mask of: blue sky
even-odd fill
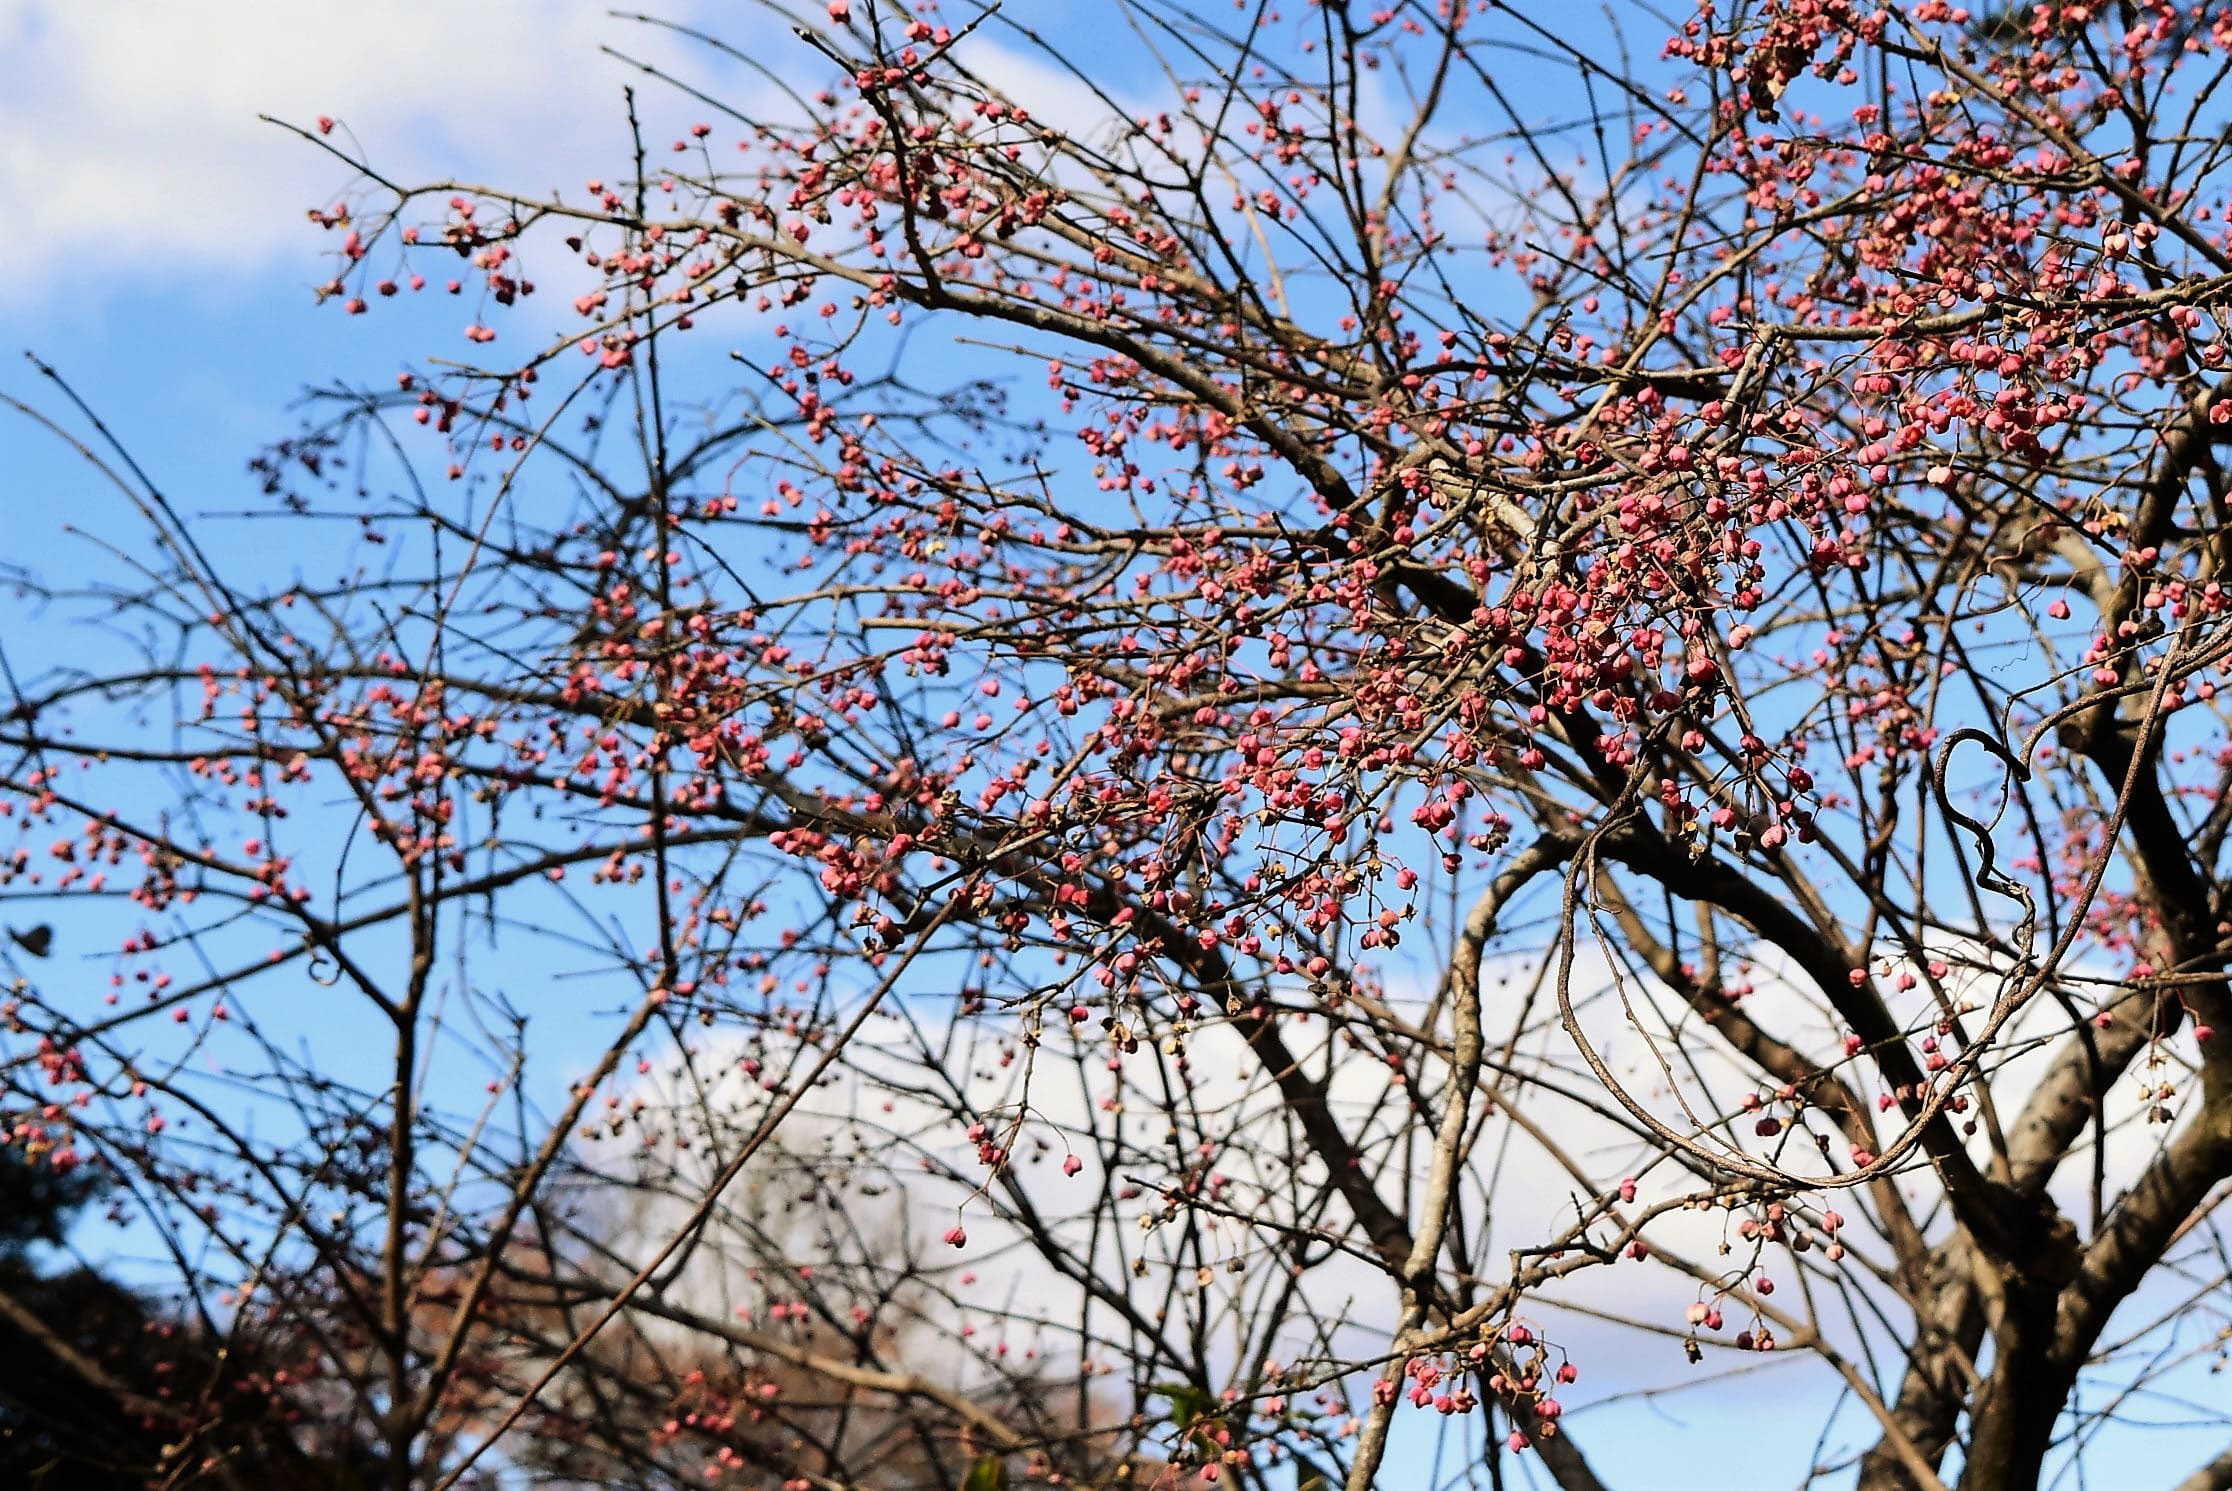
[[[650,138],[664,138],[704,112],[598,50],[607,45],[717,86],[753,87],[667,32],[609,18],[603,0],[308,0],[175,4],[0,0],[0,55],[10,58],[11,84],[0,96],[0,199],[10,204],[0,254],[0,345],[34,351],[69,377],[186,513],[222,514],[255,501],[246,463],[262,443],[287,432],[305,382],[380,383],[423,354],[455,352],[471,308],[435,294],[356,320],[313,301],[329,242],[303,219],[347,182],[336,162],[255,116],[334,117],[390,173],[566,187],[620,169],[627,146],[619,90],[640,84]],[[1771,1369],[1756,1384],[1590,1408],[1584,1391],[1573,1426],[1614,1491],[1796,1485],[1836,1384],[1812,1362]],[[62,446],[13,416],[0,425],[0,530],[9,560],[54,574],[102,562],[77,530],[114,531],[130,516]],[[1151,99],[1154,79],[1087,0],[1026,0],[1009,11],[1109,70],[1114,91]],[[2103,1445],[2092,1486],[2164,1486],[2219,1447],[2218,1434],[2163,1431]],[[780,70],[805,49],[765,20],[738,23],[739,6],[649,5],[674,20],[707,24]],[[988,41],[979,64],[1056,120],[1077,101],[1053,71]],[[260,553],[279,530],[213,521],[244,562],[274,574],[321,559],[314,548]],[[77,630],[0,638],[15,668],[100,643]],[[1433,1447],[1412,1427],[1386,1477],[1390,1486],[1426,1483]],[[59,402],[25,362],[0,360],[0,390],[59,413]],[[1655,54],[1655,21],[1631,13],[1631,27]],[[566,298],[553,293],[539,314],[556,326]],[[1639,1352],[1678,1349],[1646,1338]]]

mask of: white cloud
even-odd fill
[[[978,37],[962,45],[956,53],[963,67],[1006,101],[1024,107],[1037,121],[1092,146],[1105,147],[1129,128],[1131,121],[1144,107],[1103,80],[1095,88],[1057,63],[1053,56]]]
[[[770,1154],[729,1192],[706,1245],[695,1252],[669,1297],[715,1315],[784,1287],[778,1276],[749,1277],[772,1256],[795,1263],[831,1262],[822,1205],[796,1205],[804,1175],[874,1177],[875,1192],[847,1191],[842,1204],[863,1254],[952,1274],[982,1268],[978,1291],[1003,1285],[1012,1298],[975,1298],[971,1307],[999,1309],[1012,1336],[1050,1348],[1058,1359],[1083,1313],[1118,1340],[1123,1324],[1086,1305],[1077,1286],[1038,1258],[1003,1197],[969,1195],[978,1167],[947,1106],[920,1093],[916,1056],[867,1043],[788,1120]],[[1016,1176],[1038,1217],[1080,1257],[1089,1257],[1104,1157],[1092,1134],[1091,1114],[1109,1099],[1153,1103],[1151,1090],[1127,1090],[1094,1062],[1078,1068],[1056,1059],[1030,1081]],[[1572,1223],[1575,1193],[1600,1193],[1618,1180],[1634,1141],[1621,1127],[1552,1101],[1528,1110],[1555,1131],[1568,1155],[1605,1173],[1589,1187],[1524,1137],[1508,1148],[1494,1138],[1478,1146],[1469,1202],[1476,1226],[1492,1216],[1499,1249],[1546,1242]],[[1232,1028],[1211,1023],[1189,1039],[1194,1072],[1230,1144],[1215,1161],[1240,1205],[1282,1222],[1292,1144],[1283,1136],[1283,1105]],[[713,1074],[702,1093],[672,1069],[624,1085],[628,1098],[647,1102],[669,1135],[701,1133],[709,1116],[730,1142],[759,1122],[768,1098],[735,1070],[740,1044],[717,1037],[697,1044],[696,1071]],[[1333,1064],[1327,1101],[1353,1139],[1389,1159],[1376,1184],[1393,1197],[1422,1181],[1427,1155],[1391,1146],[1391,1134],[1412,1122],[1384,1063],[1355,1054]],[[1301,1290],[1317,1316],[1334,1322],[1334,1349],[1362,1359],[1384,1345],[1399,1303],[1386,1274],[1365,1260],[1338,1254],[1314,1267]],[[665,1194],[622,1210],[609,1242],[630,1268],[671,1236],[717,1162],[711,1147],[697,1141],[680,1153],[666,1143],[643,1155]],[[1596,1309],[1677,1326],[1696,1284],[1663,1269],[1592,1270],[1531,1308],[1568,1294]],[[1118,1209],[1124,1232],[1158,1281],[1169,1268],[1192,1272],[1173,1233],[1133,1233],[1130,1224],[1160,1208],[1157,1192],[1168,1177],[1154,1155],[1128,1152],[1121,1174],[1147,1180],[1145,1195]],[[915,1300],[925,1313],[907,1344],[910,1362],[968,1377],[970,1348],[952,1332],[954,1310]],[[1218,1299],[1235,1301],[1260,1287],[1276,1231],[1206,1223],[1226,1251],[1259,1267],[1217,1278]],[[1652,1237],[1709,1260],[1723,1225],[1717,1215],[1663,1217]],[[1012,1116],[1026,1095],[1012,1069],[972,1080],[969,1098],[979,1114]],[[1323,1070],[1326,1028],[1317,1024],[1288,1033],[1304,1069]],[[1641,1068],[1640,1039],[1612,1034],[1604,1047],[1614,1062]],[[1304,1321],[1274,1351],[1287,1361],[1313,1352]],[[951,1254],[937,1239],[959,1220],[970,1238],[966,1254]],[[1072,1181],[1058,1167],[1062,1153],[1077,1152],[1086,1169]],[[1576,1335],[1603,1336],[1587,1320],[1558,1317]],[[1041,1138],[1052,1148],[1034,1161],[1030,1152]],[[1661,1176],[1650,1190],[1681,1187]]]
[[[1072,1361],[1081,1319],[1103,1340],[1125,1340],[1125,1324],[1034,1252],[1003,1196],[971,1197],[975,1160],[946,1104],[919,1093],[921,1052],[902,1040],[856,1045],[836,1081],[807,1098],[768,1158],[741,1180],[670,1298],[720,1316],[782,1295],[785,1262],[910,1261],[939,1289],[917,1289],[893,1335],[893,1358],[971,1386],[988,1378],[985,1342],[1043,1351],[1058,1369]],[[1755,1359],[1721,1350],[1754,1320],[1742,1302],[1730,1302],[1701,1369],[1688,1365],[1677,1338],[1638,1334],[1634,1325],[1679,1331],[1702,1286],[1670,1262],[1675,1254],[1729,1279],[1764,1272],[1783,1286],[1771,1303],[1812,1322],[1847,1360],[1898,1362],[1898,1328],[1879,1329],[1795,1288],[1796,1265],[1779,1247],[1755,1257],[1731,1214],[1716,1210],[1662,1214],[1648,1230],[1654,1262],[1588,1269],[1529,1294],[1522,1313],[1583,1371],[1570,1400],[1580,1441],[1612,1483],[1706,1484],[1669,1475],[1625,1429],[1637,1392],[1695,1433],[1730,1435],[1715,1472],[1724,1483],[1763,1484],[1796,1478],[1819,1451],[1816,1435],[1855,1450],[1877,1433],[1823,1360],[1808,1351]],[[1015,1068],[991,1062],[964,1037],[953,1062],[977,1115],[1012,1115],[1027,1094],[1031,1117],[1018,1144],[1018,1182],[1049,1231],[1119,1289],[1129,1272],[1097,1252],[1091,1225],[1104,1160],[1091,1126],[1104,1101],[1128,1096],[1143,1120],[1157,1108],[1153,1087],[1124,1089],[1096,1060],[1074,1067],[1046,1052],[1026,1095]],[[1585,1173],[1578,1179],[1527,1136],[1496,1120],[1475,1150],[1464,1204],[1491,1281],[1514,1249],[1549,1241],[1571,1223],[1576,1196],[1603,1195],[1641,1153],[1630,1128],[1538,1090],[1523,1109]],[[1282,1182],[1291,1140],[1260,1066],[1229,1027],[1211,1023],[1190,1039],[1196,1098],[1231,1144],[1214,1163],[1267,1222],[1288,1220]],[[1398,1304],[1390,1281],[1367,1261],[1335,1256],[1300,1284],[1314,1316],[1334,1323],[1329,1342],[1317,1343],[1299,1320],[1270,1348],[1284,1362],[1368,1358],[1385,1345]],[[1681,1114],[1645,1035],[1669,1036],[1640,1001],[1633,1020],[1614,996],[1602,952],[1585,946],[1573,971],[1580,1016],[1604,1061],[1639,1100],[1679,1127]],[[1354,1054],[1334,1064],[1327,1098],[1345,1134],[1387,1163],[1376,1183],[1393,1199],[1421,1180],[1425,1146],[1406,1152],[1388,1141],[1410,1121],[1382,1062]],[[1808,1050],[1835,1050],[1838,1036],[1806,987],[1763,950],[1751,963],[1750,1013]],[[1126,1256],[1142,1260],[1147,1293],[1191,1276],[1193,1263],[1164,1231],[1134,1232],[1168,1176],[1152,1153],[1130,1152],[1119,1173],[1146,1181],[1146,1194],[1118,1209]],[[2014,1113],[2055,1048],[2059,1010],[2043,999],[2007,1033],[2013,1057],[1994,1079],[2005,1119]],[[731,1140],[765,1111],[766,1095],[736,1074],[732,1041],[716,1035],[699,1046],[699,1069],[716,1073],[702,1099]],[[1218,1227],[1210,1234],[1246,1266],[1209,1284],[1220,1307],[1241,1312],[1267,1280],[1274,1231]],[[1690,1029],[1685,1045],[1698,1067],[1676,1063],[1691,1101],[1727,1101],[1757,1079]],[[634,1261],[670,1236],[696,1190],[688,1184],[630,1216],[613,1240],[620,1257]],[[1541,1006],[1520,1057],[1586,1093],[1595,1086]],[[856,1180],[841,1205],[858,1232],[834,1251],[820,1233],[832,1213],[800,1198],[807,1173]],[[1534,973],[1529,959],[1508,956],[1484,969],[1491,1019],[1509,1019]],[[632,1088],[684,1133],[708,1111],[670,1073]],[[1840,1238],[1867,1259],[1888,1256],[1865,1196],[1831,1196],[1851,1223]],[[2136,1126],[2116,1135],[2108,1161],[2110,1197],[2137,1169],[2157,1134]],[[1442,1419],[1401,1414],[1397,1465],[1428,1456]],[[1228,1312],[1211,1334],[1210,1373],[1222,1378],[1249,1356]],[[1662,1164],[1642,1176],[1645,1204],[1691,1191],[1695,1179]],[[1288,1032],[1306,1070],[1321,1070],[1326,1029],[1316,1021]],[[711,1160],[701,1145],[680,1156],[665,1145],[645,1158],[698,1180]],[[1844,1277],[1898,1321],[1905,1309],[1858,1267]],[[2127,1316],[2153,1320],[2178,1302],[2168,1287],[2135,1299]],[[1993,982],[1976,973],[1955,976],[1955,998],[1988,998]],[[1423,990],[1397,979],[1389,997],[1415,1019]],[[936,1240],[959,1217],[969,1233],[966,1253],[954,1254]],[[1774,1373],[1747,1394],[1720,1376],[1729,1369]],[[2137,1103],[2128,1081],[2110,1101],[2115,1122]],[[931,1050],[955,1048],[955,1030],[919,1031]],[[1779,1406],[1770,1423],[1752,1417],[1762,1390]],[[1059,1157],[1074,1149],[1085,1170],[1065,1180]],[[1926,1006],[1920,992],[1894,997],[1903,1015]],[[1851,1075],[1866,1096],[1877,1086],[1856,1063]],[[2082,1173],[2056,1190],[2082,1191]],[[1034,1161],[1034,1137],[1051,1147]]]
[[[295,259],[310,280],[322,242],[304,223],[304,210],[331,201],[350,175],[338,161],[257,117],[261,113],[308,125],[322,114],[340,120],[384,173],[401,176],[467,173],[536,191],[620,170],[629,150],[619,89],[639,82],[649,117],[670,128],[701,109],[598,50],[604,44],[703,80],[715,59],[672,31],[611,17],[604,0],[228,0],[181,5],[153,0],[0,0],[0,52],[9,58],[10,87],[0,91],[0,193],[10,223],[0,242],[0,303],[96,291],[127,275],[138,285],[231,278]],[[651,8],[679,20],[687,14],[671,0]],[[735,20],[715,29],[741,42]]]

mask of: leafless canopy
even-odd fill
[[[1104,0],[1093,17],[848,0],[688,40],[693,68],[644,65],[608,178],[552,193],[384,175],[378,143],[304,121],[347,189],[325,204],[333,310],[402,317],[453,279],[476,318],[465,347],[385,387],[331,386],[261,463],[252,521],[171,500],[161,450],[128,452],[59,376],[26,406],[137,517],[13,579],[0,872],[17,933],[0,1090],[21,1162],[91,1172],[191,1350],[147,1382],[0,1289],[0,1333],[153,1431],[133,1473],[151,1484],[519,1484],[897,1487],[1489,1484],[1630,1487],[1621,1404],[1643,1393],[1767,1394],[1817,1417],[1811,1457],[1758,1475],[1902,1491],[2038,1487],[2165,1402],[2194,1418],[2225,1339],[2232,1090],[2226,588],[2227,12],[2216,5],[1703,4],[1692,16],[1443,0]],[[2232,1486],[2232,1454],[2182,1484]]]

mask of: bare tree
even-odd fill
[[[1582,1342],[1631,1331],[1617,1358],[1816,1364],[1840,1385],[1813,1473],[1868,1488],[2033,1488],[2225,1340],[2227,1251],[2215,1216],[2232,1178],[2225,595],[2226,15],[2213,6],[1706,4],[1684,22],[1618,10],[1599,47],[1546,7],[1400,1],[1210,8],[1110,0],[1104,19],[1159,76],[1134,90],[1010,12],[836,0],[779,42],[701,37],[709,70],[756,69],[747,98],[645,67],[644,109],[703,111],[672,138],[627,101],[633,151],[610,178],[557,194],[392,178],[327,121],[299,132],[354,177],[315,217],[341,246],[326,298],[359,314],[448,287],[479,306],[468,347],[382,389],[333,387],[264,463],[259,527],[186,515],[63,383],[36,409],[145,520],[84,573],[15,577],[25,614],[98,623],[79,650],[11,642],[6,889],[114,967],[109,999],[27,960],[6,1010],[13,1134],[41,1162],[97,1165],[213,1340],[288,1342],[307,1363],[268,1390],[368,1436],[391,1486],[442,1489],[470,1474],[631,1486],[1379,1485],[1407,1417],[1459,1436],[1444,1477],[1593,1491]],[[171,1486],[223,1463],[219,1350],[146,1471]],[[551,338],[534,281],[580,293]]]

